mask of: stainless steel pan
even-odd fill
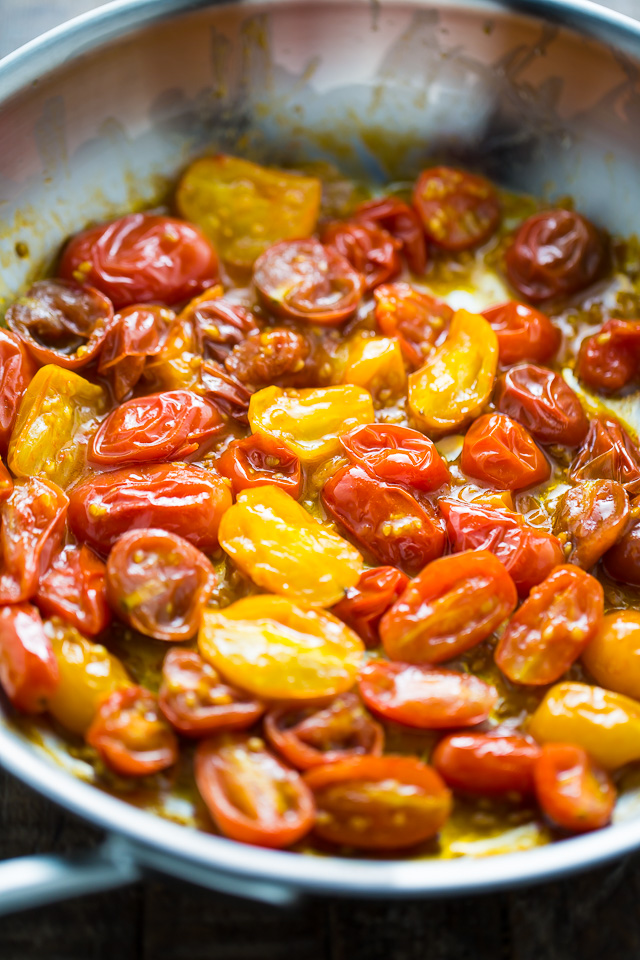
[[[0,306],[54,253],[62,237],[92,219],[103,219],[156,197],[189,157],[213,146],[274,162],[331,160],[347,173],[386,181],[412,177],[426,156],[470,164],[506,185],[552,196],[571,193],[584,213],[615,232],[632,233],[640,224],[640,25],[588,2],[551,0],[407,2],[400,0],[275,0],[269,3],[218,3],[208,0],[121,0],[53,31],[0,63]],[[393,897],[461,894],[538,881],[606,861],[640,847],[640,818],[630,819],[593,834],[529,851],[477,860],[379,862],[310,857],[253,848],[187,829],[140,811],[72,777],[13,729],[0,703],[0,764],[41,793],[108,831],[109,839],[99,851],[71,857],[36,856],[0,864],[0,912],[134,881],[149,867],[216,889],[283,904],[306,892]]]

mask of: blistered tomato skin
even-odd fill
[[[486,414],[476,419],[465,435],[461,459],[461,467],[465,474],[499,489],[518,490],[544,483],[550,477],[550,466],[544,455],[524,428],[510,417],[499,414]]]
[[[136,385],[142,376],[147,359],[157,355],[163,347],[176,318],[173,310],[155,305],[133,305],[117,313],[105,336],[99,355],[98,372],[109,379],[116,401],[121,402]]]
[[[599,630],[583,652],[582,663],[588,672],[599,685],[617,693],[640,700],[640,613],[634,610],[619,610],[605,615]]]
[[[561,376],[549,369],[530,364],[522,364],[512,368],[497,380],[494,399],[497,409],[522,424],[537,441],[544,444],[561,444],[573,447],[583,442],[589,427],[588,420],[578,397]]]
[[[8,331],[0,329],[0,454],[6,455],[21,399],[29,383],[36,371],[36,366],[23,341]]]
[[[534,769],[534,776],[537,800],[542,810],[555,825],[573,832],[582,832],[602,828],[610,821],[616,801],[616,791],[609,775],[592,761],[585,750],[575,744],[551,743],[544,746]]]
[[[483,310],[481,315],[487,319],[498,338],[500,365],[507,366],[525,361],[540,362],[548,361],[556,352],[560,344],[561,336],[559,329],[553,325],[548,316],[525,304],[514,301],[508,301]]]
[[[95,636],[103,631],[111,621],[111,615],[106,596],[106,566],[87,546],[67,545],[56,555],[39,579],[35,601],[41,611],[48,616],[56,615],[64,618],[67,622],[87,636]]]
[[[401,594],[409,582],[406,574],[392,566],[382,566],[365,570],[355,585],[347,590],[344,598],[332,608],[332,613],[338,617],[360,636],[368,649],[379,645],[379,624],[383,615]]]
[[[591,420],[589,424],[588,432],[570,467],[569,476],[574,481],[601,479],[613,480],[619,482],[631,497],[640,492],[640,451],[627,432],[618,422],[602,415]]]
[[[59,682],[59,667],[49,639],[45,633],[42,621],[36,607],[26,603],[0,607],[0,685],[15,708],[26,713],[39,713],[46,709],[50,698],[55,692]]]
[[[380,285],[374,291],[375,305],[375,318],[381,332],[389,336],[397,337],[406,362],[414,369],[420,367],[433,350],[439,337],[450,325],[454,312],[447,304],[404,282]]]
[[[217,460],[216,465],[219,472],[231,481],[236,497],[241,491],[266,484],[277,486],[295,499],[299,498],[302,488],[302,473],[299,458],[283,443],[270,435],[259,433],[255,433],[243,439],[232,441]]]
[[[217,284],[193,299],[181,310],[178,319],[179,324],[189,327],[193,330],[196,350],[205,358],[223,363],[235,347],[259,332],[260,326],[257,316],[245,305],[225,296],[222,284]]]
[[[425,170],[420,174],[414,188],[413,204],[421,218],[427,238],[433,243],[449,251],[462,251],[478,246],[490,237],[497,228],[500,217],[500,207],[497,194],[491,183],[483,178],[460,170],[442,166]]]
[[[400,244],[402,253],[411,272],[419,275],[425,272],[427,261],[427,253],[425,237],[421,222],[415,210],[407,204],[395,197],[388,196],[374,199],[359,205],[355,212],[355,218],[364,222],[376,224],[390,233]]]
[[[636,586],[640,585],[640,524],[638,516],[638,507],[640,507],[640,498],[636,497],[631,503],[629,527],[614,545],[605,553],[603,562],[606,572],[616,580]]]
[[[554,532],[564,544],[567,562],[575,564],[586,570],[592,567],[607,550],[612,547],[624,532],[629,518],[629,503],[627,495],[621,484],[611,480],[585,480],[572,487],[560,498],[554,520]]]
[[[486,551],[470,552],[444,557],[429,564],[407,587],[402,595],[383,617],[380,626],[380,634],[385,651],[391,659],[415,663],[439,663],[453,658],[486,639],[515,609],[517,602],[516,588],[502,563]]]
[[[339,439],[346,454],[353,462],[362,466],[376,478],[385,482],[394,483],[425,492],[434,492],[449,481],[449,472],[432,441],[417,431],[401,426],[375,423],[358,427]]]
[[[401,244],[386,230],[372,222],[371,223],[354,221],[334,221],[327,224],[322,231],[321,238],[324,245],[333,248],[349,262],[355,270],[364,276],[364,288],[368,292],[381,283],[391,280],[399,274],[402,266],[399,251]]]
[[[580,380],[592,389],[602,393],[615,393],[637,378],[640,358],[640,322],[609,318],[602,326],[598,332],[582,341],[576,363],[576,373]]]
[[[448,785],[454,789],[473,793],[490,794],[512,793],[529,794],[534,791],[534,770],[541,753],[540,748],[530,737],[511,731],[497,729],[492,733],[463,732],[451,734],[442,739],[435,749],[432,759],[433,764]]]

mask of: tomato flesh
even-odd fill
[[[438,167],[425,170],[419,176],[414,188],[413,203],[421,219],[428,238],[431,242],[447,250],[458,251],[475,247],[487,240],[496,229],[500,218],[500,206],[496,191],[490,183],[482,177],[448,167]]]
[[[119,775],[125,777],[140,777],[155,774],[176,763],[178,756],[178,743],[172,729],[159,711],[156,696],[144,687],[130,686],[124,689],[117,690],[102,702],[86,734],[87,743],[96,750],[106,765]]]

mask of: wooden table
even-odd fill
[[[162,878],[151,878],[141,885],[0,919],[0,960],[259,960],[486,960],[638,960],[640,956],[640,858],[639,854],[609,867],[558,883],[491,896],[438,901],[385,902],[312,900],[290,912],[249,903]],[[0,859],[47,851],[62,852],[98,843],[102,835],[0,771]],[[56,23],[98,5],[94,0],[0,0],[0,56]],[[640,11],[640,0],[615,0],[615,7],[628,13]]]

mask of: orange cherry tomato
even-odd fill
[[[188,639],[196,634],[200,625],[201,613],[216,584],[216,576],[212,565],[205,555],[188,541],[174,534],[158,529],[137,529],[124,534],[113,546],[107,562],[107,598],[112,608],[122,620],[145,635],[167,641],[179,641]]]
[[[602,828],[610,821],[616,801],[616,790],[608,773],[595,764],[586,751],[578,745],[567,743],[550,743],[543,746],[541,754],[534,767],[534,778],[538,802],[546,816],[558,826],[574,832],[582,832]]]
[[[338,617],[360,636],[369,649],[379,644],[379,624],[383,615],[401,594],[409,581],[407,575],[393,566],[383,566],[369,569],[364,571],[355,585],[347,589],[344,599],[332,607],[331,612]]]
[[[173,731],[159,710],[156,696],[150,691],[140,686],[130,686],[124,689],[117,690],[102,702],[86,734],[86,742],[96,749],[104,763],[120,776],[131,777],[152,775],[173,765],[178,759],[178,743]]]
[[[17,709],[29,713],[37,713],[47,709],[48,698],[54,694],[59,682],[59,668],[50,641],[45,632],[38,610],[30,604],[21,603],[0,607],[0,685],[11,702]]]
[[[354,269],[364,277],[364,290],[369,291],[379,284],[392,279],[400,273],[402,266],[399,251],[401,244],[386,230],[372,222],[351,221],[333,221],[325,225],[321,234],[322,243],[326,246],[334,249],[351,264]]]
[[[5,502],[12,494],[14,487],[13,479],[6,466],[0,461],[0,503]]]
[[[427,729],[434,729],[471,726],[485,720],[498,701],[498,694],[495,688],[474,675],[433,667],[378,660],[369,662],[362,671],[359,683],[360,694],[371,711],[393,721],[412,727]]]
[[[98,373],[109,378],[115,398],[118,402],[122,401],[138,382],[143,374],[147,358],[155,356],[161,351],[166,342],[171,326],[175,323],[176,317],[172,310],[161,306],[136,304],[117,313],[105,336],[99,356]]]
[[[218,262],[215,250],[199,228],[182,220],[145,213],[133,213],[115,221],[90,228],[74,236],[64,249],[60,265],[60,277],[83,284],[90,284],[109,297],[117,309],[137,303],[158,302],[170,305],[194,296],[215,283],[218,277]]]
[[[447,304],[424,292],[415,289],[405,281],[392,284],[382,284],[374,290],[376,321],[381,332],[388,336],[398,337],[405,361],[413,368],[420,367],[452,320],[454,311]]]
[[[448,251],[460,251],[478,246],[490,237],[497,228],[500,217],[500,207],[497,194],[491,183],[482,177],[449,167],[442,166],[424,170],[417,179],[413,193],[413,203],[421,218],[428,240]]]
[[[627,495],[621,484],[611,480],[583,480],[567,491],[559,500],[554,521],[554,532],[565,545],[566,561],[585,569],[591,568],[607,550],[612,547],[624,532],[629,518],[629,503]]]
[[[550,359],[556,352],[560,344],[561,336],[559,329],[553,325],[549,317],[532,307],[516,301],[508,301],[483,310],[482,315],[488,320],[498,339],[500,363],[505,366],[526,361],[543,362]]]
[[[367,756],[352,758],[314,768],[305,774],[304,779],[313,792],[317,808],[315,833],[329,842],[367,850],[391,850],[414,846],[436,835],[448,818],[451,808],[451,795],[436,771],[413,757],[390,756],[378,757]]]
[[[438,513],[428,502],[420,503],[403,488],[378,481],[360,466],[350,466],[338,471],[325,485],[322,492],[322,501],[327,511],[355,540],[359,546],[368,551],[381,563],[399,567],[410,574],[418,571],[427,563],[444,553],[445,537],[442,523]]]
[[[512,682],[521,684],[544,685],[557,681],[578,658],[597,632],[602,622],[604,597],[600,582],[574,565],[566,564],[558,567],[539,585],[533,588],[529,596],[511,619],[498,644],[495,655],[496,662],[502,671]]]
[[[177,648],[169,649],[164,659],[162,670],[162,682],[158,697],[159,706],[163,714],[175,729],[184,736],[195,738],[207,737],[220,730],[230,730],[245,729],[253,725],[264,713],[265,705],[256,698],[225,683],[213,666],[206,662],[196,651]]]
[[[465,435],[461,458],[461,467],[465,474],[500,489],[518,490],[545,482],[550,476],[550,465],[527,431],[510,417],[500,414],[485,414],[476,420]]]
[[[432,759],[433,764],[447,784],[454,789],[483,794],[516,793],[527,794],[534,792],[534,769],[542,750],[530,737],[510,731],[502,731],[498,728],[492,733],[467,732],[450,734],[443,738],[435,749]]]
[[[111,618],[106,596],[106,565],[86,546],[67,545],[52,560],[50,565],[39,579],[35,602],[46,616],[59,616],[89,637],[100,633],[109,625]]]
[[[347,259],[331,247],[326,247],[315,240],[284,240],[267,249],[254,263],[253,279],[258,292],[265,304],[276,316],[330,326],[342,323],[355,312],[364,289],[364,280],[361,274],[355,271]]]
[[[323,764],[336,762],[354,756],[371,755],[378,756],[382,754],[384,736],[382,728],[369,717],[355,693],[343,693],[327,704],[315,705],[285,705],[273,708],[264,717],[264,732],[272,747],[278,751],[288,763],[300,770],[306,770]]]
[[[449,481],[449,472],[432,441],[416,430],[396,425],[375,423],[362,425],[340,437],[340,442],[351,461],[363,467],[376,479],[405,486],[425,492],[433,492]]]
[[[231,480],[235,496],[243,490],[266,484],[278,486],[295,499],[299,498],[302,488],[302,476],[300,460],[283,442],[272,436],[258,432],[248,437],[231,442],[215,463],[219,472]]]
[[[308,833],[313,824],[315,809],[312,793],[297,772],[283,765],[258,738],[238,733],[219,735],[201,742],[196,752],[195,763],[196,783],[214,821],[224,835],[234,840],[272,848],[288,847]]]
[[[598,332],[582,341],[576,363],[576,373],[580,380],[589,387],[603,393],[614,393],[637,379],[640,359],[640,322],[633,320],[608,319],[602,326]]]
[[[590,422],[587,434],[570,467],[569,477],[576,481],[598,479],[608,479],[620,482],[630,496],[640,492],[640,450],[623,427],[615,420],[603,416],[594,418]]]
[[[29,383],[36,371],[36,366],[21,338],[0,328],[0,454],[6,456],[10,439],[16,419],[20,402]]]
[[[358,205],[354,215],[356,219],[375,224],[385,229],[400,243],[403,255],[411,272],[419,275],[425,273],[427,262],[427,252],[424,232],[419,218],[415,211],[407,204],[395,197],[388,196],[374,199]]]
[[[514,584],[502,563],[488,551],[471,551],[438,559],[429,564],[406,588],[402,595],[383,617],[380,624],[380,634],[385,651],[391,659],[416,663],[437,663],[452,659],[485,639],[513,612],[517,604],[517,592]]]
[[[640,511],[640,495],[631,501],[630,517],[631,521],[628,528],[622,534],[614,545],[604,555],[604,566],[607,573],[616,580],[633,585],[640,585],[640,523],[638,519]]]
[[[512,368],[497,381],[494,399],[497,409],[522,424],[537,441],[546,444],[562,444],[576,447],[585,438],[588,428],[588,421],[578,397],[561,376],[549,369],[529,364],[522,364]]]
[[[600,686],[633,699],[640,700],[640,611],[627,609],[614,611],[604,616],[600,629],[582,654],[582,664]]]

